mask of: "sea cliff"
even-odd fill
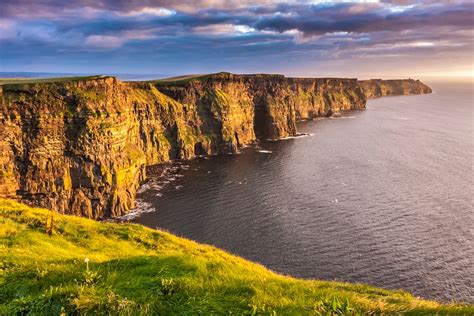
[[[428,86],[419,80],[410,79],[400,80],[392,80],[373,79],[369,80],[363,80],[359,82],[367,98],[373,98],[385,96],[405,95],[414,94],[421,94],[432,93],[432,89]]]
[[[429,88],[418,81],[402,80],[386,82],[377,80],[359,82],[355,79],[323,78],[319,79],[301,78],[287,78],[281,75],[235,75],[228,72],[208,75],[143,82],[123,82],[113,77],[104,76],[23,81],[4,83],[0,91],[0,196],[18,199],[65,213],[94,218],[101,218],[123,215],[134,207],[134,197],[139,185],[146,177],[146,166],[177,159],[190,159],[198,155],[238,152],[240,148],[261,138],[274,139],[297,135],[296,121],[300,120],[337,115],[344,111],[364,109],[367,97],[389,95],[432,92]]]

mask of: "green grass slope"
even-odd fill
[[[174,85],[173,86],[185,85],[192,81],[196,80],[197,81],[202,81],[206,80],[219,73],[213,73],[211,74],[198,74],[186,75],[174,77],[152,80],[143,81],[143,82],[147,82],[160,86]]]
[[[474,314],[474,306],[462,305],[443,305],[435,302],[418,299],[403,291],[390,291],[359,284],[301,280],[276,274],[261,266],[212,247],[133,224],[102,223],[78,217],[59,215],[44,209],[33,208],[8,200],[0,199],[0,315],[23,314],[56,315],[75,314],[167,315],[180,314],[298,315],[377,314],[452,314],[463,315]]]

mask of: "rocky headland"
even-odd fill
[[[413,94],[421,94],[432,93],[432,89],[428,86],[419,80],[409,79],[402,80],[398,79],[394,80],[370,79],[372,80],[363,80],[359,81],[360,84],[367,98],[374,98],[386,96],[406,95]]]
[[[190,159],[198,155],[239,152],[239,148],[261,139],[274,139],[297,135],[296,121],[338,115],[345,111],[364,109],[368,98],[392,95],[430,93],[432,89],[417,80],[362,80],[340,78],[288,78],[281,75],[238,75],[226,73],[208,75],[184,77],[174,79],[142,82],[123,82],[113,77],[103,76],[7,82],[0,85],[0,196],[17,199],[64,213],[83,216],[96,219],[124,215],[133,207],[136,191],[146,176],[146,166],[162,163],[174,159]]]

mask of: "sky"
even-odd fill
[[[28,0],[2,0],[0,10],[0,72],[44,72],[71,73],[172,75],[206,73],[224,71],[239,73],[281,73],[289,76],[316,77],[324,76],[369,78],[416,77],[474,77],[474,1],[436,0],[313,1],[305,0],[282,1],[274,0],[251,1],[247,0]]]

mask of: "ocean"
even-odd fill
[[[366,110],[346,113],[343,117],[322,119],[298,123],[299,131],[309,136],[272,142],[263,140],[258,147],[245,148],[241,154],[208,157],[170,164],[164,177],[153,177],[141,188],[138,198],[141,212],[131,220],[154,228],[158,227],[200,242],[211,244],[243,257],[260,263],[277,272],[298,277],[365,283],[389,289],[403,289],[421,297],[448,302],[453,300],[474,303],[474,216],[473,207],[474,185],[474,146],[473,87],[471,83],[432,83],[434,94],[426,95],[387,97],[368,101]]]

